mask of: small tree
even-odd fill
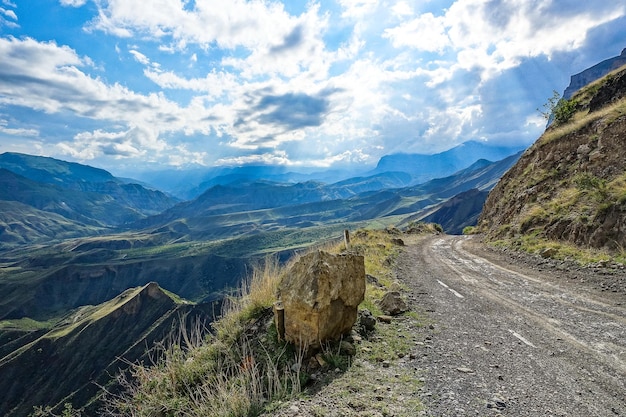
[[[578,103],[576,100],[571,99],[569,100],[562,98],[559,92],[553,89],[553,95],[543,106],[544,110],[537,109],[548,123],[549,125],[553,120],[558,125],[565,123],[570,120],[576,111]]]
[[[543,110],[537,109],[546,121],[550,121],[551,117],[553,116],[554,112],[562,98],[559,92],[553,89],[553,96],[548,99],[547,103],[543,103]]]

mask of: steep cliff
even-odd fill
[[[510,239],[521,245],[525,238],[572,244],[582,248],[602,249],[614,254],[623,251],[626,246],[626,150],[626,66],[621,68],[582,89],[569,100],[572,112],[567,122],[549,128],[522,156],[515,166],[507,172],[489,195],[479,220],[479,227],[491,240]]]
[[[563,97],[567,99],[571,98],[577,91],[589,84],[626,64],[626,48],[622,50],[620,55],[603,61],[579,73],[572,76],[569,85],[564,92]]]

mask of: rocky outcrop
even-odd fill
[[[626,105],[626,67],[583,89],[572,98],[579,104],[578,112],[569,124],[549,127],[539,140],[523,154],[517,164],[506,173],[488,197],[479,220],[479,227],[491,241],[504,238],[521,239],[524,235],[571,243],[582,247],[601,248],[612,251],[621,251],[626,245],[626,131],[626,117],[623,112]]]
[[[626,65],[626,48],[622,50],[620,55],[601,62],[575,75],[571,76],[570,84],[563,93],[563,98],[569,99],[579,90],[592,82],[601,78],[610,72],[621,67],[621,66]]]
[[[325,341],[334,340],[349,332],[356,321],[358,305],[363,301],[365,292],[365,269],[363,256],[350,253],[346,254],[334,255],[321,251],[316,251],[302,257],[289,269],[279,288],[279,297],[284,310],[285,340],[306,348],[315,348]]]

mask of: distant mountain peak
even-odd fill
[[[446,177],[460,170],[467,168],[481,159],[492,161],[499,161],[522,150],[526,146],[498,146],[476,140],[469,140],[446,151],[435,154],[393,154],[382,157],[373,173],[378,173],[396,171],[406,172],[412,176],[414,184],[422,183],[435,178]]]

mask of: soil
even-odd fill
[[[387,336],[357,343],[357,354],[351,369],[340,371],[322,386],[298,399],[282,405],[269,416],[500,416],[626,416],[626,271],[618,265],[585,268],[529,255],[492,249],[484,245],[477,236],[439,236],[406,239],[407,245],[397,260],[395,268],[409,306],[421,321],[405,316],[395,317],[391,324],[378,323],[378,333]],[[371,343],[383,343],[389,350],[398,349],[393,342],[395,336],[410,344],[408,352],[390,352],[395,359],[378,363],[362,353],[371,350]],[[415,407],[417,398],[422,402],[422,407]]]

